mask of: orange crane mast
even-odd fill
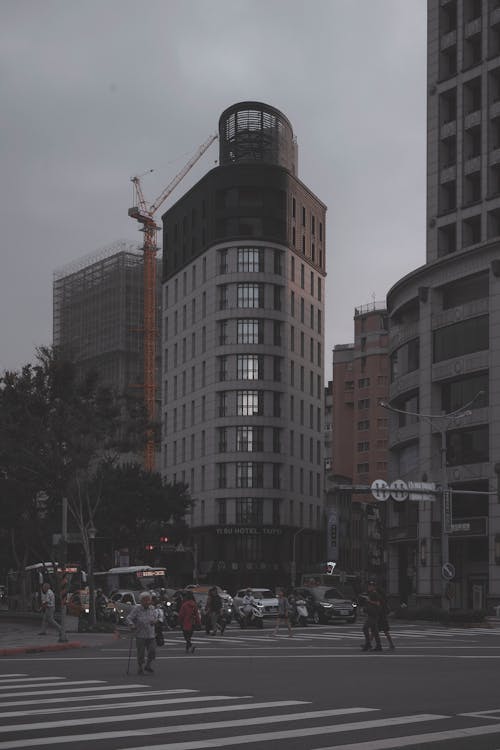
[[[197,150],[193,156],[172,180],[153,203],[148,205],[144,197],[139,175],[131,178],[134,188],[135,205],[128,210],[128,215],[135,219],[143,225],[144,239],[143,248],[144,270],[144,323],[143,327],[144,343],[144,368],[143,377],[144,399],[148,423],[144,463],[146,470],[153,471],[155,467],[155,450],[154,427],[156,415],[156,379],[155,375],[157,327],[156,314],[156,271],[157,231],[161,228],[155,223],[154,215],[167,198],[190,170],[219,136],[213,133]]]

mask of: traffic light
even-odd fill
[[[160,543],[161,543],[165,544],[169,542],[169,537],[167,536],[164,536],[160,537]]]
[[[155,547],[153,544],[146,544],[145,546],[145,550],[149,552],[150,552],[154,551]]]

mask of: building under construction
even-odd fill
[[[104,383],[112,386],[120,393],[126,392],[140,395],[143,379],[144,266],[142,250],[137,244],[126,241],[119,241],[81,259],[75,261],[55,271],[53,282],[53,343],[66,349],[68,353],[84,371],[96,370]],[[160,286],[158,282],[157,287],[157,320],[159,326],[161,298]],[[157,278],[161,279],[161,260],[158,260]]]

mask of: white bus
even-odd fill
[[[94,574],[94,580],[96,589],[100,587],[107,596],[113,591],[120,589],[139,590],[157,590],[162,588],[166,588],[166,569],[162,567],[153,567],[146,565],[138,566],[116,567],[104,572],[98,572]]]

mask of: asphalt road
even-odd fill
[[[432,748],[448,750],[500,750],[500,629],[447,629],[437,626],[394,624],[395,652],[361,653],[360,624],[299,628],[290,639],[284,631],[273,639],[270,625],[263,631],[228,628],[223,636],[196,635],[196,654],[186,656],[180,631],[167,632],[165,646],[158,650],[154,675],[138,676],[133,657],[127,671],[129,644],[127,637],[102,648],[1,658],[0,663],[0,749],[52,747],[75,750],[108,750],[148,748],[179,750],[214,747],[237,748],[241,745],[258,750],[383,750],[390,748]]]

